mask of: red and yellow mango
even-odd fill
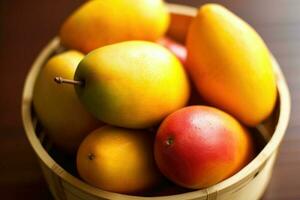
[[[155,147],[154,151],[156,163],[163,174],[171,180],[179,185],[187,188],[196,189],[208,187],[225,179],[237,172],[248,163],[253,156],[253,144],[250,136],[247,130],[235,119],[226,113],[213,107],[203,106],[189,106],[181,109],[173,113],[166,118],[161,125],[156,136]]]

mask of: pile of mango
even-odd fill
[[[90,185],[109,191],[128,194],[142,193],[156,187],[167,179],[184,188],[197,189],[209,187],[233,175],[251,161],[255,155],[255,142],[248,127],[254,127],[259,124],[271,114],[275,104],[277,94],[275,77],[272,68],[272,61],[269,51],[260,36],[248,24],[221,5],[213,4],[206,4],[200,7],[189,27],[185,43],[181,44],[166,35],[170,22],[170,14],[165,3],[161,0],[94,0],[87,1],[68,17],[62,25],[59,34],[61,44],[66,50],[59,54],[52,56],[42,68],[35,84],[33,102],[36,113],[48,136],[61,152],[76,156],[76,165],[79,176]]]

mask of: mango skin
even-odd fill
[[[162,173],[172,181],[183,187],[194,189],[206,188],[215,184],[229,177],[238,171],[248,163],[253,158],[254,152],[254,146],[249,133],[236,119],[224,112],[216,108],[205,106],[190,106],[181,109],[173,113],[166,118],[160,126],[156,136],[154,151],[155,158],[157,165]]]
[[[181,62],[183,65],[184,66],[186,62],[187,56],[187,51],[185,46],[168,37],[162,37],[164,38],[160,38],[157,42],[159,44],[170,50]]]
[[[102,125],[102,123],[87,112],[81,103],[75,91],[74,87],[62,84],[60,85],[54,82],[54,77],[59,76],[69,79],[72,79],[75,73],[78,63],[82,60],[84,56],[82,53],[72,50],[56,55],[49,59],[49,60],[41,70],[34,87],[33,100],[33,104],[38,118],[49,136],[58,148],[69,154],[75,154],[80,143],[89,132]]]
[[[220,5],[214,4],[207,4],[200,8],[197,16],[192,22],[188,32],[187,43],[188,54],[187,63],[189,72],[199,92],[203,98],[211,104],[233,115],[248,126],[256,126],[270,115],[274,107],[277,95],[275,78],[272,69],[272,62],[270,54],[265,44],[258,34],[248,24]]]
[[[146,131],[142,130],[133,130],[109,126],[105,126],[95,130],[86,137],[80,146],[77,156],[77,168],[80,175],[83,179],[95,187],[114,192],[130,194],[133,193],[141,193],[155,186],[163,180],[161,175],[155,164],[153,153],[153,145],[154,139],[153,135]]]
[[[129,41],[106,46],[95,50],[88,54],[80,63],[75,74],[75,80],[81,80],[85,82],[85,86],[76,86],[77,93],[81,101],[90,112],[98,119],[108,124],[126,128],[142,129],[151,127],[158,124],[165,117],[172,112],[186,105],[190,94],[189,82],[186,72],[178,59],[170,51],[158,44],[144,41]]]
[[[165,34],[169,25],[170,17],[166,6],[162,0],[142,0],[138,1],[126,0],[98,0],[96,1],[88,1],[75,11],[63,24],[60,31],[60,38],[63,45],[69,48],[79,50],[82,52],[87,53],[94,49],[98,48],[102,46],[129,40],[144,40],[155,41]]]

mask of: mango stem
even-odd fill
[[[56,83],[61,84],[70,84],[75,85],[82,86],[84,85],[84,81],[79,81],[75,80],[65,79],[61,77],[55,77],[54,80]]]

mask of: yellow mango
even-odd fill
[[[88,1],[75,11],[63,24],[60,31],[60,38],[63,45],[67,47],[79,50],[86,53],[96,48],[106,45],[129,40],[144,40],[155,41],[161,37],[167,30],[169,23],[169,14],[163,0],[140,0],[136,1],[128,0],[97,0],[95,1]]]
[[[80,146],[77,155],[77,169],[80,177],[93,186],[109,191],[128,194],[140,192],[144,192],[159,184],[162,180],[162,176],[157,168],[155,164],[153,153],[153,148],[154,138],[152,134],[143,130],[133,130],[109,126],[105,126],[95,130],[86,137]]]
[[[97,118],[105,123],[121,127],[139,129],[148,128],[156,125],[162,121],[167,115],[180,108],[185,106],[188,100],[190,93],[189,81],[185,71],[181,63],[170,51],[158,44],[144,41],[128,41],[99,48],[86,55],[79,65],[75,73],[74,79],[78,81],[82,81],[84,85],[76,85],[75,89],[83,105]]]
[[[188,55],[187,62],[189,72],[201,96],[211,104],[226,111],[234,116],[247,125],[254,126],[258,124],[269,116],[273,109],[276,99],[276,83],[272,68],[272,59],[268,49],[262,39],[252,27],[227,9],[217,4],[208,4],[203,6],[199,9],[198,14],[193,20],[189,29],[187,39],[187,45]]]
[[[61,86],[54,82],[54,77],[58,76],[62,76],[66,78],[73,78],[76,69],[79,62],[83,59],[84,55],[82,53],[75,51],[68,51],[63,53],[56,55],[49,59],[49,60],[42,69],[35,84],[33,96],[33,104],[37,115],[41,123],[44,127],[48,135],[56,146],[60,149],[70,154],[75,154],[80,143],[89,132],[102,125],[102,123],[96,119],[89,113],[85,109],[80,102],[74,88],[67,85]]]

